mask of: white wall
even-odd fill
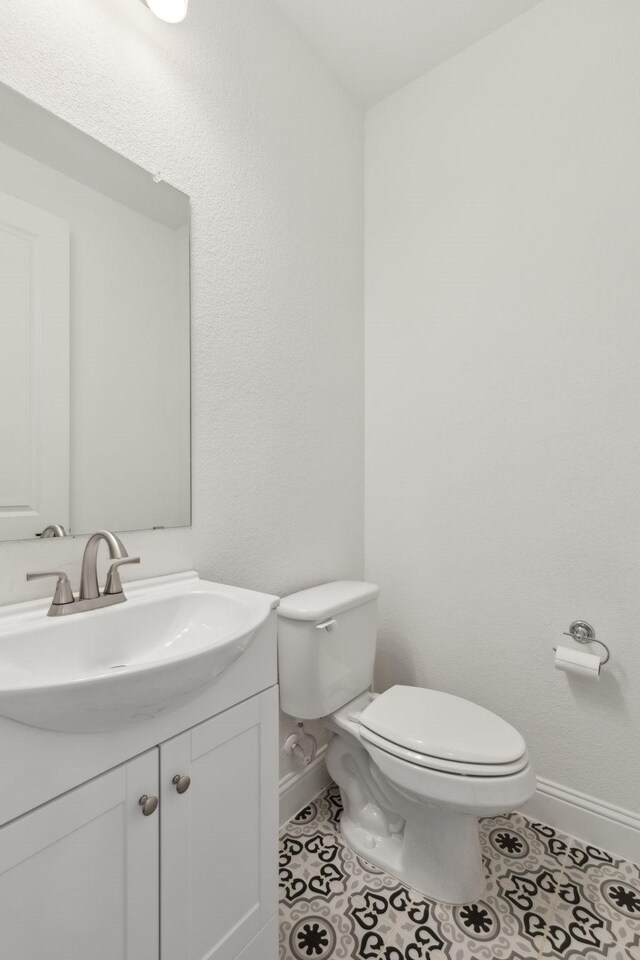
[[[366,165],[367,577],[382,584],[379,688],[398,682],[421,683],[475,699],[509,719],[524,732],[540,775],[635,810],[640,809],[640,638],[640,322],[640,57],[640,5],[634,0],[549,0],[368,112]],[[612,660],[599,684],[571,680],[553,669],[552,645],[564,642],[562,631],[577,617],[589,619],[612,647]]]
[[[143,561],[135,577],[194,567],[211,578],[281,594],[334,577],[361,576],[363,555],[362,186],[362,117],[271,0],[192,0],[188,20],[178,28],[161,24],[138,0],[84,0],[79,5],[42,0],[21,4],[0,0],[0,79],[188,193],[192,200],[193,364],[193,529],[128,535],[125,542]],[[26,585],[24,571],[60,565],[78,577],[83,542],[0,544],[0,602],[45,595],[50,585]]]

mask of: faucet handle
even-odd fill
[[[128,564],[140,564],[140,557],[126,557],[114,561],[110,565],[107,576],[103,593],[106,596],[122,593],[123,589],[119,571],[120,566]]]
[[[53,605],[64,605],[74,602],[74,597],[70,582],[66,573],[62,571],[55,571],[51,572],[27,573],[26,580],[29,581],[54,576],[58,578],[52,602]]]

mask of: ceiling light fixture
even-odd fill
[[[183,21],[187,15],[188,5],[188,0],[142,0],[155,15],[162,20],[168,23],[175,24]]]

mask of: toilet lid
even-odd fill
[[[455,762],[493,765],[514,763],[526,753],[526,745],[521,735],[506,721],[473,702],[439,691],[406,686],[394,686],[372,701],[360,716],[361,726],[389,742],[424,756],[434,757]]]

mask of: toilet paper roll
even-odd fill
[[[592,679],[599,680],[602,662],[600,658],[596,655],[565,647],[557,647],[555,654],[555,668],[566,672],[584,676]]]

